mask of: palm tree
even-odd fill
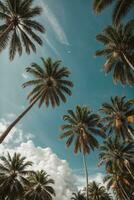
[[[32,172],[26,169],[33,164],[31,163],[33,162],[26,161],[26,159],[25,157],[21,157],[21,155],[16,153],[12,156],[8,153],[7,156],[1,156],[0,159],[1,160],[0,167],[0,196],[8,200],[16,200],[16,199],[21,197],[21,196],[24,192],[24,186],[27,182],[26,176]]]
[[[118,169],[118,171],[125,172],[127,169],[127,171],[133,179],[134,180],[133,170],[134,162],[133,158],[134,154],[134,142],[128,143],[123,142],[116,137],[110,138],[112,137],[108,137],[103,143],[100,147],[100,164],[101,166],[104,162],[106,165],[106,169],[109,171],[111,169],[111,165],[113,169],[114,168]]]
[[[107,192],[105,187],[103,186],[102,186],[94,181],[92,182],[88,185],[89,199],[92,200],[112,200],[112,198]]]
[[[38,171],[34,173],[28,178],[29,182],[30,182],[29,187],[26,192],[24,196],[24,199],[27,200],[32,200],[30,199],[39,200],[52,200],[55,195],[55,192],[52,186],[50,185],[53,184],[54,184],[54,180],[49,178],[49,176],[45,171],[41,170],[42,171]]]
[[[70,74],[69,70],[65,67],[61,67],[61,61],[54,61],[53,62],[51,58],[45,59],[41,58],[43,63],[43,67],[42,67],[35,63],[31,64],[31,66],[26,68],[26,70],[29,74],[34,76],[35,79],[27,82],[23,84],[24,88],[28,86],[33,86],[33,90],[29,93],[28,98],[30,100],[30,104],[26,110],[19,115],[16,120],[11,123],[5,131],[1,134],[0,139],[0,143],[2,143],[5,138],[9,133],[14,126],[23,118],[28,111],[32,108],[35,103],[39,102],[39,107],[40,107],[44,104],[48,107],[50,103],[53,107],[58,106],[60,105],[60,101],[66,102],[66,96],[64,95],[71,95],[71,91],[70,88],[73,87],[73,83],[66,78],[68,78]]]
[[[44,33],[45,30],[43,26],[34,19],[34,17],[40,15],[42,10],[41,8],[37,6],[33,6],[33,0],[2,0],[4,1],[0,1],[0,19],[4,21],[2,25],[0,25],[0,51],[1,51],[6,48],[7,45],[10,44],[9,53],[10,60],[13,60],[17,51],[20,56],[22,55],[23,46],[24,46],[26,53],[29,54],[31,50],[35,52],[36,52],[36,47],[34,43],[35,42],[36,42],[40,45],[42,45],[42,41],[41,39],[36,32],[39,32]]]
[[[104,69],[105,73],[109,73],[109,72],[113,71],[113,78],[116,84],[119,80],[122,84],[127,84],[133,85],[134,83],[134,58],[133,60],[134,54],[134,20],[130,20],[126,25],[122,25],[122,24],[117,27],[113,26],[108,26],[102,33],[97,35],[96,37],[97,41],[101,42],[104,46],[104,48],[96,51],[96,56],[105,56],[106,60],[106,62],[104,65]]]
[[[85,156],[90,153],[90,151],[96,149],[94,148],[98,148],[98,142],[94,135],[96,135],[104,137],[104,133],[102,129],[102,125],[100,123],[100,117],[96,114],[92,113],[90,109],[89,108],[85,106],[81,107],[80,106],[76,106],[76,108],[75,112],[72,110],[68,110],[68,114],[63,116],[64,121],[68,122],[67,123],[61,127],[63,131],[63,132],[60,137],[61,139],[66,138],[67,138],[66,146],[69,147],[73,142],[74,140],[74,153],[78,153],[78,151],[82,152],[86,178],[86,182],[87,194],[86,199],[88,200],[88,173],[86,161]]]
[[[83,194],[82,195],[81,191],[78,191],[78,193],[74,193],[72,194],[73,196],[72,195],[71,200],[85,200],[85,198]]]
[[[124,141],[133,139],[134,141],[134,131],[133,127],[134,121],[134,99],[126,100],[126,97],[120,97],[116,96],[112,98],[110,103],[103,103],[101,107],[100,112],[104,115],[102,119],[105,125],[104,125],[109,134],[111,133],[115,133],[117,135],[122,137]]]
[[[128,14],[129,10],[133,8],[134,4],[134,0],[128,0],[130,1],[126,0],[94,0],[93,3],[93,8],[95,12],[96,13],[98,14],[99,13],[104,9],[109,6],[113,3],[115,3],[115,5],[113,11],[113,21],[116,25],[117,24],[121,21],[122,18]]]
[[[117,170],[118,169],[112,168],[111,172],[107,175],[106,175],[104,179],[104,183],[108,184],[107,185],[108,191],[111,188],[121,200],[131,200],[132,194],[132,187],[133,187],[131,182],[129,182],[129,177],[124,174],[125,173],[121,173]]]

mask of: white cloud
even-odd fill
[[[21,129],[23,128],[14,127],[6,139],[3,144],[0,145],[0,154],[10,152],[12,155],[15,151],[20,153],[24,156],[28,158],[28,160],[30,160],[34,162],[34,164],[32,168],[35,170],[42,170],[40,169],[46,170],[46,171],[55,181],[55,186],[56,196],[55,200],[67,200],[71,198],[72,194],[72,192],[77,191],[77,187],[79,189],[83,189],[84,186],[85,188],[85,178],[82,172],[82,174],[83,175],[77,175],[74,173],[81,173],[81,169],[73,171],[69,166],[68,162],[64,160],[62,160],[49,148],[36,147],[31,139],[34,137],[31,133],[26,133]],[[103,174],[102,173],[98,173],[95,175],[89,176],[89,182],[94,180],[100,183],[102,183],[103,178]],[[0,133],[4,131],[9,124],[9,120],[8,122],[4,119],[0,119]]]
[[[48,20],[49,24],[53,30],[56,35],[58,40],[63,44],[69,45],[69,43],[66,35],[63,29],[58,20],[54,14],[48,6],[47,4],[41,1],[41,6],[42,4],[43,10],[44,11],[43,14],[44,14],[43,17],[44,17]]]
[[[93,181],[97,181],[95,182],[103,184],[103,180],[104,176],[102,173],[95,173],[97,174],[90,176],[89,174],[89,179],[88,177],[89,183]],[[77,185],[78,189],[83,189],[84,186],[85,188],[86,181],[85,177],[81,175],[77,175],[76,178],[76,180],[78,184]]]
[[[6,139],[4,143],[0,145],[0,154],[5,154],[9,151],[12,155],[14,152],[18,152],[22,155],[26,157],[30,160],[34,162],[32,169],[37,170],[42,170],[40,169],[46,170],[47,173],[55,180],[55,184],[54,187],[56,192],[56,196],[55,200],[67,200],[71,198],[72,192],[76,191],[76,186],[73,184],[77,181],[75,181],[75,177],[72,172],[67,161],[63,160],[62,160],[49,148],[36,147],[33,142],[33,141],[28,138],[32,137],[33,136],[29,134],[25,134],[23,130],[19,128],[14,128],[10,134]],[[0,119],[0,132],[3,132],[9,123],[4,119]]]
[[[24,142],[28,140],[33,138],[34,136],[30,133],[25,134],[21,128],[18,128],[14,127],[6,138],[4,142],[4,145],[7,146],[14,146],[18,145],[22,142]],[[0,134],[3,133],[11,122],[9,119],[12,119],[13,115],[14,117],[16,116],[12,114],[8,114],[7,116],[8,120],[2,119],[0,119]]]

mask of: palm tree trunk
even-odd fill
[[[133,140],[134,140],[134,136],[129,128],[128,127],[128,131],[132,139]]]
[[[132,64],[124,53],[122,53],[123,57],[127,63],[131,68],[134,72],[134,68],[133,64]]]
[[[10,23],[8,27],[0,34],[0,38],[1,40],[3,36],[12,30],[13,26],[13,23]]]
[[[128,199],[126,200],[130,200],[130,199],[127,194],[126,192],[120,183],[119,184],[119,185],[122,191],[123,195],[124,197],[125,195],[125,200]]]
[[[30,104],[16,119],[10,124],[7,128],[0,136],[0,145],[8,135],[9,133],[12,129],[25,115],[33,106],[38,100],[38,98]]]
[[[130,175],[133,179],[134,181],[134,177],[128,165],[130,164],[125,164],[125,166],[128,171]]]
[[[85,153],[83,153],[83,163],[85,172],[86,182],[86,200],[90,200],[88,198],[88,172],[86,160],[85,155]]]

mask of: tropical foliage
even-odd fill
[[[66,115],[63,116],[63,118],[66,123],[67,124],[62,125],[61,129],[62,127],[63,132],[60,137],[62,139],[67,138],[66,145],[68,148],[74,141],[74,153],[78,153],[78,151],[82,152],[83,154],[83,158],[85,170],[86,178],[86,186],[87,190],[86,199],[88,200],[88,172],[85,157],[85,155],[90,153],[90,151],[96,149],[94,148],[98,148],[99,144],[95,136],[97,135],[98,136],[104,137],[105,135],[100,122],[100,118],[99,115],[92,113],[90,109],[89,108],[85,106],[81,107],[82,106],[77,106],[75,110],[76,111],[70,110],[68,110]]]
[[[27,54],[31,54],[30,53],[31,50],[35,52],[36,52],[36,49],[35,42],[39,44],[40,45],[44,44],[43,43],[41,39],[38,35],[39,32],[43,34],[45,30],[43,26],[33,18],[40,15],[42,10],[41,7],[35,6],[34,7],[33,0],[3,0],[1,1],[0,2],[0,18],[2,22],[0,26],[0,51],[1,51],[6,48],[7,45],[9,45],[9,54],[10,60],[13,60],[16,53],[17,51],[20,56],[22,55],[23,48],[23,46]]]
[[[108,27],[104,29],[104,31],[96,36],[97,41],[101,42],[104,46],[104,48],[96,51],[96,56],[103,56],[107,59],[104,65],[104,72],[107,73],[112,72],[114,81],[116,83],[120,81],[122,84],[126,84],[133,85],[134,83],[134,20],[130,20],[126,25],[120,24],[120,25],[116,27],[113,25]]]
[[[105,129],[109,134],[113,133],[117,135],[122,137],[124,141],[128,141],[129,140],[134,139],[134,131],[133,127],[134,121],[134,99],[126,100],[126,97],[122,97],[116,96],[111,98],[111,102],[105,103],[103,103],[100,109],[100,111],[103,115],[102,120],[104,124],[105,128]]]
[[[129,174],[134,181],[134,162],[133,158],[134,154],[134,142],[127,142],[129,143],[123,142],[116,136],[117,137],[108,137],[103,143],[100,147],[100,165],[105,164],[107,172],[111,172],[113,170],[111,169],[116,169],[121,173],[126,172],[126,174]]]
[[[71,199],[72,200],[86,200],[84,196],[84,193],[83,195],[81,191],[78,191],[78,193],[73,193]]]
[[[130,176],[124,173],[119,172],[117,169],[113,168],[112,168],[111,172],[107,175],[105,176],[104,181],[107,185],[108,190],[109,189],[111,188],[114,192],[117,198],[117,199],[122,200],[131,200],[133,197],[132,192],[133,194],[133,182]]]
[[[115,0],[93,0],[93,8],[95,12],[95,13],[99,13],[104,9],[109,6],[113,3],[115,4],[114,7],[112,15],[113,15],[113,21],[116,25],[117,24],[121,21],[124,16],[126,16],[130,9],[134,9],[134,0],[117,0],[119,1]]]
[[[107,189],[103,186],[102,186],[94,181],[92,182],[88,185],[88,187],[89,199],[92,200],[112,200],[112,198],[108,193],[106,190]]]
[[[55,195],[55,192],[52,186],[54,184],[54,180],[48,177],[50,176],[43,170],[35,172],[27,169],[32,166],[32,162],[28,161],[26,161],[26,158],[21,156],[20,154],[16,153],[12,156],[8,153],[7,156],[1,156],[0,159],[0,197],[4,200],[27,200],[31,199],[38,200],[44,200],[49,199],[47,200],[52,200]]]
[[[34,172],[31,176],[28,177],[28,179],[30,183],[28,188],[27,190],[29,191],[26,191],[24,196],[25,198],[25,200],[32,200],[30,199],[39,200],[47,200],[45,199],[50,200],[52,200],[55,195],[55,192],[52,186],[50,185],[54,184],[54,180],[49,178],[49,177],[45,171],[41,170],[41,171]]]
[[[12,156],[8,153],[7,156],[1,156],[0,159],[0,197],[1,195],[3,199],[15,200],[23,195],[24,191],[24,186],[27,182],[26,176],[32,172],[27,169],[27,168],[32,165],[32,162],[26,161],[26,159],[25,157],[21,157],[21,155],[16,153]]]
[[[32,80],[30,80],[23,84],[24,88],[28,86],[29,86],[33,87],[31,92],[29,93],[27,98],[29,99],[30,103],[30,105],[14,120],[7,128],[0,137],[0,143],[2,143],[4,139],[5,139],[11,130],[25,115],[33,106],[36,102],[39,102],[39,106],[40,108],[43,104],[47,106],[48,107],[51,103],[52,107],[59,106],[61,101],[66,103],[66,95],[71,95],[71,88],[73,87],[73,83],[66,79],[70,76],[70,71],[65,67],[61,67],[61,60],[53,61],[50,57],[45,60],[46,59],[42,58],[41,59],[43,63],[43,67],[35,63],[32,63],[31,66],[26,68],[26,72],[33,76],[35,78]]]

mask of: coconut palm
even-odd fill
[[[86,178],[86,182],[87,194],[86,199],[88,200],[88,173],[86,161],[85,156],[90,153],[90,151],[96,149],[94,148],[98,148],[98,144],[99,146],[97,139],[96,140],[95,135],[104,137],[104,133],[102,129],[102,127],[100,123],[100,119],[99,115],[92,113],[90,109],[89,108],[85,106],[82,107],[78,106],[77,105],[75,111],[71,110],[68,110],[68,112],[63,118],[66,123],[66,124],[61,127],[63,131],[63,132],[60,137],[61,139],[66,138],[67,138],[66,145],[68,148],[74,141],[74,153],[78,153],[78,151],[82,152],[83,156],[84,165]]]
[[[73,196],[72,195],[71,200],[85,200],[85,198],[83,194],[82,195],[81,191],[78,191],[78,193],[74,193],[72,194]]]
[[[52,186],[54,184],[54,180],[49,178],[49,176],[45,171],[41,170],[42,171],[38,171],[34,173],[30,176],[28,177],[29,183],[30,181],[29,187],[26,192],[24,196],[24,199],[27,200],[32,200],[30,199],[39,200],[52,200],[55,195],[55,192]]]
[[[104,29],[104,31],[96,36],[97,41],[101,42],[104,46],[104,48],[96,51],[96,56],[103,56],[107,59],[104,65],[104,71],[106,74],[110,72],[113,72],[113,78],[116,84],[119,80],[122,84],[128,84],[133,85],[134,83],[134,20],[130,20],[126,25],[119,25],[118,27],[112,26],[108,26],[108,27]]]
[[[124,16],[126,16],[130,9],[134,9],[134,0],[94,0],[93,3],[93,8],[95,12],[96,13],[98,14],[99,13],[104,9],[109,6],[113,3],[116,5],[114,5],[113,14],[113,22],[116,24],[118,24]]]
[[[134,142],[128,143],[123,142],[120,140],[119,140],[117,136],[112,138],[110,137],[108,137],[103,143],[100,147],[100,163],[102,166],[103,162],[106,166],[106,169],[109,171],[112,165],[112,168],[115,168],[122,172],[127,171],[133,179],[134,181],[134,168],[133,170],[134,162],[133,158],[134,156]]]
[[[1,23],[0,28],[0,51],[1,51],[6,48],[7,45],[9,45],[9,54],[10,60],[13,60],[17,51],[20,56],[22,55],[23,46],[27,54],[31,54],[30,53],[31,50],[35,52],[36,52],[36,47],[34,43],[35,42],[39,44],[40,45],[42,45],[42,41],[40,37],[38,36],[38,32],[44,33],[44,27],[33,18],[40,15],[42,10],[41,7],[35,6],[34,7],[33,1],[35,0],[3,0],[1,1],[0,2],[0,19],[1,19],[3,23]]]
[[[104,178],[104,183],[108,184],[107,185],[108,191],[110,188],[117,194],[115,195],[119,197],[119,199],[124,200],[131,200],[132,198],[132,192],[133,188],[132,183],[127,175],[123,173],[120,173],[116,168],[112,168],[111,172],[107,175]]]
[[[26,68],[27,73],[31,75],[33,75],[34,79],[26,82],[23,85],[24,88],[28,86],[32,86],[33,90],[29,93],[28,98],[30,101],[30,105],[21,113],[13,123],[11,123],[5,131],[1,134],[0,139],[0,143],[2,143],[5,138],[9,133],[11,130],[25,115],[38,101],[39,103],[39,107],[43,106],[41,105],[45,105],[48,107],[51,103],[52,107],[59,106],[61,101],[66,102],[66,95],[71,95],[71,90],[69,89],[73,87],[73,83],[66,78],[68,78],[70,74],[69,70],[65,67],[61,67],[61,61],[57,60],[58,61],[52,61],[51,57],[46,59],[41,58],[43,63],[43,67],[35,63],[31,64],[31,66]]]
[[[21,155],[16,153],[12,156],[8,153],[7,156],[1,156],[0,159],[0,196],[6,199],[7,200],[16,200],[16,199],[21,197],[21,196],[24,192],[24,186],[27,182],[26,176],[32,172],[26,169],[33,164],[31,163],[33,162],[26,161],[26,159],[25,157],[21,157]]]
[[[104,123],[105,128],[108,132],[110,135],[110,133],[114,133],[117,135],[122,137],[124,141],[134,139],[134,131],[133,127],[134,121],[134,99],[126,100],[126,97],[122,97],[116,96],[111,98],[111,102],[105,103],[103,103],[100,109],[100,111],[103,115],[102,120]]]
[[[92,200],[112,200],[112,198],[108,193],[106,190],[107,189],[103,186],[102,186],[94,181],[92,182],[88,185],[89,199]]]

